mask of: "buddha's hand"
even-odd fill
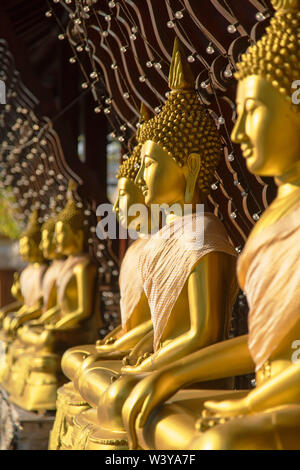
[[[130,366],[130,368],[135,367],[141,365],[143,361],[152,355],[150,352],[147,352],[142,355],[137,357],[135,354],[130,353],[126,356],[123,359],[123,366]]]
[[[157,371],[142,379],[134,388],[125,402],[122,411],[123,422],[128,434],[129,447],[133,450],[137,448],[137,438],[136,429],[144,427],[150,415],[154,409],[173,395],[177,390],[178,386],[174,379],[174,374],[162,371]]]
[[[240,399],[229,400],[221,401],[206,401],[204,404],[205,409],[212,413],[217,417],[231,417],[242,416],[250,413],[250,408],[246,397]]]

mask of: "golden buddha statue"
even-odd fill
[[[6,311],[2,310],[3,323],[0,332],[0,339],[3,352],[5,357],[1,365],[1,380],[3,371],[6,366],[6,358],[8,346],[14,339],[17,333],[18,328],[28,321],[37,317],[41,314],[43,302],[42,284],[44,275],[47,268],[43,254],[40,248],[41,234],[41,227],[38,221],[38,210],[34,210],[31,215],[26,229],[20,237],[20,254],[24,260],[30,264],[22,271],[20,278],[17,274],[12,289],[15,295],[19,299],[15,306],[19,307],[16,311],[12,304]]]
[[[41,241],[40,245],[44,258],[51,262],[43,277],[42,283],[43,305],[39,318],[28,322],[22,327],[18,329],[17,333],[18,337],[10,345],[6,361],[6,369],[3,373],[3,386],[7,391],[14,390],[17,386],[19,373],[22,375],[22,371],[18,370],[19,363],[17,362],[19,357],[25,352],[29,352],[35,346],[30,346],[21,340],[24,331],[26,332],[31,325],[36,325],[43,322],[43,314],[57,305],[57,296],[56,281],[62,268],[64,261],[62,255],[56,251],[56,246],[54,237],[56,218],[56,212],[55,201],[51,201],[52,210],[52,214],[45,223],[41,226]]]
[[[175,41],[169,80],[171,92],[161,112],[141,126],[138,139],[142,145],[141,156],[141,166],[136,178],[137,183],[141,185],[146,203],[149,207],[155,204],[163,205],[166,216],[166,225],[156,234],[149,239],[140,257],[139,264],[145,293],[149,303],[153,323],[154,337],[142,339],[141,355],[135,365],[125,363],[121,370],[115,370],[115,374],[108,374],[108,370],[112,370],[112,364],[107,361],[97,361],[83,370],[78,383],[80,394],[93,408],[76,415],[74,422],[74,448],[98,449],[127,447],[127,435],[124,429],[121,414],[123,404],[131,390],[144,374],[159,370],[167,364],[209,345],[227,338],[231,317],[232,306],[237,292],[235,273],[236,254],[228,239],[222,223],[212,214],[206,212],[202,218],[196,210],[210,186],[220,155],[220,139],[214,122],[201,105],[194,89],[194,80],[189,65],[185,60],[179,42]],[[192,229],[199,221],[204,233],[203,240]],[[187,203],[192,210],[189,214],[181,215]]]
[[[48,410],[55,409],[57,387],[65,381],[60,366],[61,355],[69,347],[79,343],[83,340],[91,342],[96,340],[101,323],[97,290],[97,267],[90,259],[87,253],[88,247],[89,228],[83,209],[77,206],[72,194],[71,186],[68,192],[68,200],[66,206],[57,215],[55,226],[55,238],[56,250],[59,255],[68,257],[63,263],[56,279],[56,304],[43,313],[38,321],[25,326],[20,333],[19,337],[23,344],[28,346],[28,352],[19,357],[16,366],[21,373],[18,377],[16,387],[11,391],[10,400],[28,410]]]
[[[232,140],[240,144],[248,168],[253,174],[274,177],[278,187],[277,196],[254,227],[239,259],[237,270],[240,285],[246,294],[249,305],[249,334],[210,346],[181,360],[141,381],[133,391],[123,407],[123,419],[134,449],[138,444],[144,448],[174,448],[166,436],[171,428],[173,441],[181,434],[185,439],[185,447],[176,448],[215,450],[219,449],[240,450],[300,450],[299,344],[300,332],[298,289],[300,285],[299,246],[300,170],[300,143],[299,139],[300,119],[299,109],[292,99],[291,85],[299,75],[299,53],[297,47],[300,35],[300,0],[272,0],[276,12],[264,36],[242,56],[236,76],[239,80],[237,95],[238,118],[232,133]],[[222,400],[203,395],[198,407],[180,407],[176,401],[157,408],[180,388],[197,381],[247,373],[256,370],[256,387],[239,398]]]
[[[148,233],[150,226],[149,211],[144,222],[139,217],[137,231],[138,237],[129,247],[122,262],[119,277],[121,324],[102,340],[98,340],[94,345],[77,346],[66,351],[62,359],[62,369],[65,374],[72,382],[65,385],[58,390],[57,413],[55,423],[51,435],[49,449],[67,448],[71,446],[68,440],[72,433],[74,416],[90,406],[83,400],[78,390],[80,377],[84,369],[98,360],[110,359],[116,367],[121,368],[121,359],[130,352],[135,345],[147,334],[153,329],[149,307],[143,290],[143,286],[139,275],[138,262],[140,255],[148,239]],[[128,228],[134,221],[136,217],[129,215],[130,209],[136,204],[144,204],[144,198],[140,189],[134,182],[139,169],[141,144],[134,148],[131,157],[123,162],[117,174],[118,182],[118,193],[113,209],[124,228]],[[141,115],[143,119],[147,119],[146,110],[142,106]]]

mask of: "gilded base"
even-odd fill
[[[58,389],[57,396],[57,401],[56,405],[57,409],[55,420],[52,430],[50,433],[49,444],[49,450],[63,450],[72,449],[74,445],[73,441],[74,419],[78,414],[90,408],[90,406],[81,398],[80,394],[76,391],[72,382],[71,381]]]
[[[60,370],[60,356],[50,353],[37,357],[33,355],[27,354],[23,356],[15,363],[11,373],[8,378],[8,380],[3,383],[3,387],[10,393],[10,401],[16,404],[22,408],[30,411],[51,410],[56,410],[57,389],[65,380]]]
[[[73,447],[64,450],[128,450],[127,432],[115,432],[111,430],[104,429],[99,426],[99,421],[97,415],[97,409],[92,408],[83,412],[76,416],[74,420],[73,440]]]

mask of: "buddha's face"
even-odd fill
[[[79,253],[83,251],[83,234],[81,230],[75,231],[72,228],[67,222],[58,221],[55,226],[55,239],[56,249],[57,253],[67,256],[72,255]]]
[[[56,249],[56,245],[54,241],[54,233],[55,232],[44,229],[43,231],[42,229],[42,238],[41,242],[40,247],[43,252],[44,257],[47,259],[55,259],[57,256]]]
[[[136,178],[137,182],[141,181],[143,194],[147,205],[154,204],[167,204],[171,205],[184,200],[186,182],[184,172],[170,156],[167,152],[163,150],[161,146],[154,142],[149,140],[144,143],[141,152],[141,166]]]
[[[236,101],[238,117],[234,128],[231,137],[235,143],[239,143],[249,171],[255,174],[265,176],[281,176],[300,160],[300,122],[299,113],[293,112],[289,103],[265,78],[254,75],[239,81]]]
[[[135,215],[129,215],[128,211],[131,206],[135,204],[145,204],[145,200],[141,190],[135,183],[128,178],[122,177],[118,179],[118,192],[116,201],[114,205],[113,210],[117,215],[121,224],[124,228],[128,228],[129,224],[135,219]]]
[[[38,246],[36,244],[31,238],[27,236],[23,236],[20,240],[19,249],[20,254],[24,261],[29,262],[36,262],[41,257],[41,253]]]

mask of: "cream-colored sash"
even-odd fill
[[[48,266],[45,264],[36,264],[29,264],[22,272],[20,276],[20,286],[23,298],[24,298],[24,304],[28,307],[32,307],[39,299],[43,297],[42,284],[44,274]]]
[[[139,261],[144,290],[149,303],[154,329],[154,350],[158,348],[159,342],[170,315],[186,281],[196,263],[205,255],[214,251],[224,252],[236,257],[236,253],[229,241],[224,227],[220,220],[211,213],[191,214],[178,218],[175,223],[165,226],[156,234],[149,239],[142,252]],[[195,224],[204,230],[204,240],[201,234],[202,230],[195,231]],[[170,231],[171,226],[171,237],[164,237]],[[182,234],[182,226],[184,226],[184,234]]]
[[[139,267],[139,259],[146,243],[148,242],[148,239],[138,239],[132,243],[132,244],[127,250],[121,265],[119,278],[120,296],[120,307],[122,327],[125,328],[125,327],[140,299],[143,289],[143,284],[141,278]]]
[[[248,319],[249,329],[249,349],[258,371],[282,340],[295,325],[300,316],[300,205],[284,217],[254,236],[249,238],[238,261],[238,276],[240,285],[246,294],[250,310]]]

